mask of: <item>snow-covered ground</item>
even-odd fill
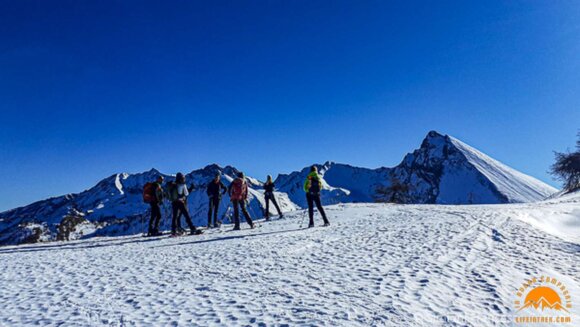
[[[527,277],[549,275],[563,281],[570,291],[573,304],[571,312],[577,327],[580,316],[580,196],[575,195],[533,204],[462,206],[360,204],[339,204],[327,208],[332,227],[307,229],[300,225],[304,215],[303,210],[288,214],[286,219],[265,223],[258,229],[228,232],[229,226],[199,236],[148,238],[132,236],[0,248],[0,326],[34,325],[101,326],[282,325],[377,326],[388,325],[418,326],[461,325],[476,326],[513,325],[515,291]]]

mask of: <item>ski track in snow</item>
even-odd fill
[[[513,217],[514,212],[532,210],[527,205],[477,206],[405,206],[370,204],[350,204],[327,207],[332,226],[327,228],[299,229],[304,211],[288,214],[286,219],[263,223],[258,229],[230,232],[228,225],[200,236],[148,238],[137,236],[110,238],[96,238],[80,241],[0,248],[1,285],[0,292],[0,326],[32,325],[53,326],[118,326],[269,325],[390,326],[395,325],[444,326],[477,326],[512,325],[512,319],[502,323],[493,320],[499,316],[513,314],[514,292],[526,277],[554,274],[568,278],[572,295],[574,319],[578,319],[580,245],[546,233]],[[558,203],[547,209],[557,214]],[[317,215],[316,225],[323,223]]]

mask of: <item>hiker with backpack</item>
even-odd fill
[[[221,175],[218,173],[212,181],[208,184],[206,192],[209,198],[208,222],[207,227],[211,229],[212,223],[212,214],[213,216],[213,227],[219,227],[218,222],[218,211],[221,200],[222,195],[227,192],[227,187],[220,181]]]
[[[283,218],[283,215],[280,209],[274,196],[274,192],[275,186],[272,180],[272,176],[268,174],[266,183],[264,185],[264,194],[266,205],[264,214],[267,221],[269,220],[269,202],[271,201],[274,205],[278,213],[279,217],[279,218]]]
[[[144,202],[150,205],[151,216],[149,224],[148,236],[158,236],[162,234],[159,231],[159,226],[161,218],[161,210],[160,205],[163,200],[163,191],[162,184],[164,179],[163,176],[159,175],[155,182],[149,182],[145,184],[143,191],[143,198]]]
[[[246,208],[246,203],[248,195],[248,187],[243,173],[239,172],[237,177],[230,185],[228,191],[232,203],[234,208],[234,230],[240,230],[239,209],[240,206],[243,213],[247,223],[249,224],[252,229],[255,227],[253,222]]]
[[[180,219],[182,215],[185,216],[185,219],[190,229],[190,235],[195,235],[203,233],[195,227],[192,222],[187,206],[187,198],[194,187],[193,184],[188,188],[186,185],[185,176],[181,173],[177,173],[175,182],[168,185],[168,191],[172,206],[172,228],[171,232],[172,236],[175,236],[182,232]]]
[[[308,228],[314,227],[314,221],[313,217],[314,213],[314,204],[315,204],[324,221],[324,226],[329,226],[330,224],[325,213],[321,203],[320,194],[322,187],[322,178],[318,174],[316,166],[312,166],[304,184],[304,191],[306,192],[306,196],[308,204],[309,224]]]

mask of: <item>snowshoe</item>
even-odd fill
[[[152,230],[154,231],[150,231],[147,235],[149,237],[153,237],[160,236],[163,234],[157,230]]]
[[[203,234],[203,231],[199,229],[195,229],[190,231],[190,235],[198,235]]]
[[[329,222],[325,222],[323,226],[323,227],[327,227],[331,225],[330,224]]]

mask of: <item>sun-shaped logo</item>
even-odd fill
[[[515,304],[516,313],[521,313],[526,312],[528,316],[516,316],[516,322],[521,323],[564,322],[571,322],[571,318],[568,311],[571,307],[571,299],[569,291],[561,281],[550,277],[542,276],[539,278],[534,278],[530,280],[526,280],[518,289]]]
[[[558,293],[551,288],[546,286],[540,286],[531,290],[527,295],[525,299],[524,304],[518,311],[520,311],[526,308],[531,307],[543,310],[547,308],[560,311],[561,310],[568,312],[562,305],[562,301]]]

